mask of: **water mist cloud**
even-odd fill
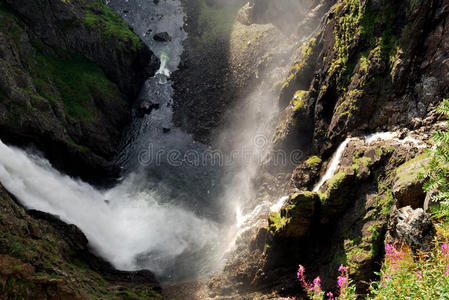
[[[44,211],[59,216],[65,222],[77,225],[86,235],[90,244],[99,254],[114,264],[117,268],[125,270],[149,269],[159,275],[170,276],[170,270],[175,268],[176,258],[193,249],[209,248],[215,245],[219,232],[217,226],[211,221],[199,218],[193,213],[164,201],[154,192],[140,189],[135,176],[131,176],[115,188],[105,191],[100,191],[85,183],[61,174],[57,171],[44,159],[13,147],[8,147],[0,141],[0,182],[28,208]],[[195,273],[194,265],[188,272]]]

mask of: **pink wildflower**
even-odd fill
[[[338,286],[339,288],[346,287],[348,283],[348,281],[347,277],[339,277],[337,281]]]
[[[444,243],[441,247],[442,251],[445,256],[449,255],[449,245],[445,243],[445,245]]]
[[[329,292],[325,295],[328,297],[327,300],[335,300],[332,292]]]
[[[313,288],[314,292],[318,294],[321,290],[321,282],[320,277],[316,277],[313,281]]]
[[[391,276],[389,274],[388,276],[384,274],[381,277],[381,284],[385,287],[387,287],[387,282],[391,280]]]
[[[417,275],[417,280],[420,281],[421,281],[423,277],[423,273],[421,272],[420,271]]]
[[[299,268],[297,274],[297,278],[301,280],[302,278],[303,280],[304,276],[305,268],[301,265],[299,265]]]
[[[390,244],[386,244],[385,249],[386,255],[386,259],[393,263],[393,267],[395,271],[396,269],[397,271],[398,265],[397,263],[401,261],[405,258],[405,253],[404,253],[401,251],[397,251],[394,246]]]
[[[444,273],[444,274],[449,275],[449,265],[447,265],[446,270]]]

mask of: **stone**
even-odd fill
[[[162,42],[167,42],[172,40],[172,37],[166,32],[163,32],[155,34],[153,38],[155,41]]]
[[[136,113],[137,117],[142,118],[146,115],[151,114],[152,111],[160,108],[160,104],[149,102],[151,101],[143,101],[138,107]]]
[[[397,202],[399,208],[407,206],[410,206],[414,208],[418,208],[423,207],[426,195],[423,189],[424,180],[419,178],[419,174],[423,169],[423,165],[430,160],[427,156],[418,156],[418,157],[404,164],[397,169],[395,174],[394,183],[392,189],[393,195]]]
[[[396,224],[396,233],[399,239],[408,243],[415,254],[417,250],[422,250],[427,251],[432,249],[433,245],[433,240],[436,233],[436,230],[431,219],[430,215],[426,213],[422,208],[414,209],[410,206],[407,206],[397,210],[395,216],[394,216]]]

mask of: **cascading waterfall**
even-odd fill
[[[339,167],[341,162],[341,159],[347,146],[350,142],[357,138],[346,138],[339,146],[334,154],[331,159],[328,167],[325,173],[321,178],[319,182],[314,186],[313,192],[318,192],[322,186],[326,183],[326,181],[332,178]],[[413,144],[416,148],[426,148],[427,146],[425,143],[421,141],[408,136],[402,139],[399,138],[399,134],[395,132],[380,132],[367,135],[362,138],[366,144],[370,145],[374,142],[379,141],[395,141],[401,143],[409,143]]]
[[[183,29],[184,14],[179,1],[111,0],[106,2],[123,17],[160,58],[161,66],[156,75],[146,81],[133,109],[134,119],[127,132],[116,161],[123,169],[123,180],[115,187],[108,190],[99,190],[81,181],[68,177],[53,169],[49,162],[40,155],[4,145],[0,141],[0,182],[27,207],[58,215],[65,222],[77,225],[86,235],[92,248],[116,267],[125,270],[150,269],[162,280],[179,280],[211,274],[222,266],[225,253],[232,248],[238,236],[249,228],[259,224],[260,217],[281,205],[265,200],[261,203],[255,203],[253,180],[258,174],[262,159],[270,152],[270,140],[275,127],[278,110],[273,94],[267,92],[275,81],[260,86],[238,107],[234,109],[235,121],[217,140],[216,147],[223,152],[222,162],[226,161],[226,177],[221,164],[215,164],[213,151],[208,147],[194,141],[192,137],[173,125],[173,88],[169,77],[178,67],[182,50],[182,41],[187,37]],[[158,104],[158,108],[143,117],[138,115],[139,106],[146,103]],[[159,32],[167,32],[171,37],[170,41],[160,43],[154,41],[153,36]],[[242,156],[237,160],[233,160],[232,153],[236,149]],[[250,152],[250,159],[242,154]],[[276,80],[286,75],[281,72]]]
[[[83,182],[64,175],[53,169],[49,163],[40,156],[0,144],[0,182],[27,207],[43,211],[60,216],[65,222],[77,225],[86,235],[92,248],[118,268],[126,270],[150,269],[162,280],[179,280],[209,274],[217,269],[220,259],[220,247],[224,244],[221,224],[221,213],[213,200],[218,167],[207,164],[197,166],[194,161],[189,160],[189,155],[204,154],[209,148],[193,141],[192,137],[174,127],[172,122],[173,90],[169,75],[177,69],[182,51],[182,42],[186,36],[183,27],[184,14],[179,0],[157,2],[140,0],[126,1],[108,1],[110,6],[120,13],[125,19],[161,59],[161,68],[153,78],[149,78],[143,87],[134,111],[135,117],[123,142],[122,150],[116,160],[123,168],[124,179],[114,188],[103,192]],[[138,117],[136,112],[140,104],[147,102],[160,105],[158,109],[142,117]],[[173,38],[165,43],[156,43],[152,36],[160,31],[167,32]]]
[[[333,177],[340,164],[341,158],[343,154],[346,147],[351,140],[351,138],[347,138],[343,143],[341,143],[331,160],[328,168],[325,174],[320,180],[313,190],[315,192],[317,192],[326,181]]]
[[[13,147],[8,147],[0,142],[0,182],[29,208],[43,211],[60,216],[63,221],[75,224],[85,233],[92,247],[117,267],[126,270],[133,270],[145,267],[161,275],[181,266],[175,264],[177,256],[192,248],[201,248],[213,243],[218,233],[217,226],[187,210],[168,204],[164,204],[159,194],[149,189],[140,189],[139,177],[135,175],[129,177],[115,188],[105,191],[98,190],[87,184],[64,175],[54,170],[48,162],[39,156],[28,153]]]

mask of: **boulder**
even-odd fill
[[[167,42],[172,40],[172,37],[166,32],[161,32],[156,34],[155,34],[153,38],[155,41],[162,42]]]
[[[436,230],[430,217],[422,208],[414,209],[410,206],[407,206],[397,210],[393,216],[393,220],[395,227],[395,231],[397,238],[408,243],[415,254],[417,250],[422,250],[426,251],[431,249],[433,245],[433,240],[436,233]]]
[[[149,102],[151,101],[143,101],[137,108],[136,113],[137,117],[142,118],[146,115],[151,114],[152,111],[160,108],[160,104]]]
[[[399,208],[407,206],[411,206],[413,208],[418,208],[423,207],[426,195],[423,189],[424,180],[419,178],[419,174],[423,169],[423,165],[429,161],[429,158],[425,155],[421,155],[397,168],[395,175],[394,182],[392,189],[393,194],[397,202]]]
[[[310,190],[313,188],[313,184],[319,179],[320,171],[322,165],[322,161],[320,157],[316,156],[312,156],[296,168],[293,173],[291,179],[297,189],[302,190]]]
[[[297,239],[305,237],[309,232],[317,206],[319,202],[319,198],[316,193],[306,192],[302,192],[291,195],[288,201],[281,210],[282,211],[273,213],[270,217],[269,223],[270,231],[276,236],[283,238],[295,238]]]

